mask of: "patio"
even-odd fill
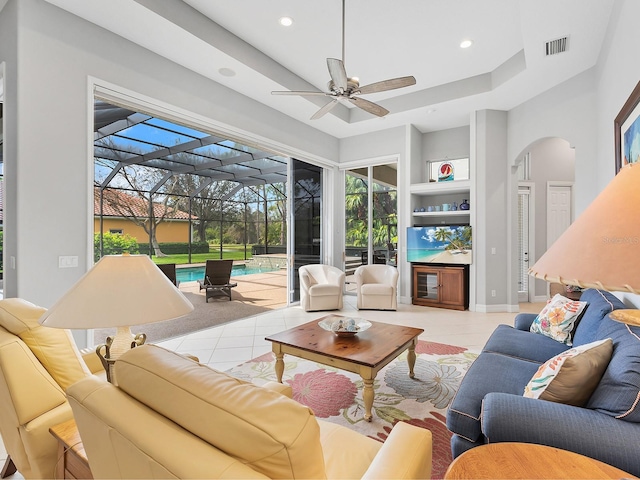
[[[132,326],[131,330],[135,333],[144,332],[147,336],[147,342],[154,343],[171,339],[180,336],[273,310],[284,308],[286,304],[287,280],[286,270],[278,270],[273,272],[236,276],[230,278],[239,285],[233,289],[231,302],[227,298],[211,299],[206,304],[204,291],[199,291],[199,286],[197,282],[182,282],[179,288],[191,302],[194,306],[194,311],[187,315],[177,319],[139,326]],[[96,345],[102,344],[107,336],[115,334],[115,329],[95,329],[94,334],[94,341]]]

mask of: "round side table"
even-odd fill
[[[470,449],[455,459],[448,468],[444,478],[448,480],[459,479],[608,479],[636,478],[626,472],[594,459],[572,452],[556,448],[534,444],[505,442],[484,445]]]

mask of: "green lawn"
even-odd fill
[[[244,246],[228,245],[224,245],[222,259],[245,260]],[[159,257],[153,256],[152,259],[156,264],[166,264],[170,263],[181,264],[188,264],[188,254],[174,254],[164,257]],[[204,263],[209,259],[220,259],[220,252],[219,248],[212,248],[209,253],[204,253],[192,254],[192,263]],[[247,258],[251,258],[251,252],[249,248],[247,250]]]

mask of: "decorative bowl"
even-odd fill
[[[371,322],[360,318],[340,317],[331,317],[318,322],[318,325],[325,330],[332,332],[337,336],[342,337],[352,337],[361,332],[366,330],[372,326]]]

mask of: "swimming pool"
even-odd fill
[[[200,267],[194,267],[176,268],[176,277],[178,281],[183,282],[195,281],[204,279],[204,274],[205,266]],[[277,270],[277,268],[273,268],[239,265],[234,265],[232,269],[231,276],[238,276],[261,273],[271,272]]]

